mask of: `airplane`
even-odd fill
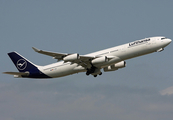
[[[121,68],[122,68],[126,67],[126,63],[125,60],[144,55],[149,54],[155,52],[159,52],[163,51],[166,46],[170,44],[172,40],[168,38],[160,36],[156,36],[158,37],[151,37],[139,40],[125,44],[110,48],[92,53],[84,55],[80,55],[77,53],[72,54],[53,52],[38,49],[34,47],[32,47],[35,52],[53,57],[55,59],[57,59],[57,62],[49,65],[41,66],[35,64],[31,62],[16,52],[12,52],[8,53],[9,56],[18,70],[20,72],[3,72],[6,74],[14,75],[15,78],[40,78],[38,79],[47,78],[55,78],[62,77],[73,74],[81,72],[86,72],[86,75],[92,75],[97,78],[97,75],[102,75],[101,69],[102,70],[103,68],[104,72],[106,72],[115,71]]]

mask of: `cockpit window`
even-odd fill
[[[166,39],[165,37],[163,38],[161,38],[161,40]]]

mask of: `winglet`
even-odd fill
[[[34,47],[31,48],[36,52],[39,52],[41,50]]]

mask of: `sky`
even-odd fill
[[[46,65],[57,61],[48,56],[39,54],[33,51],[31,47],[36,47],[40,49],[57,52],[68,53],[78,53],[82,55],[141,39],[156,36],[165,36],[173,40],[173,1],[171,0],[91,0],[84,1],[80,0],[53,0],[49,1],[45,0],[32,0],[28,1],[18,0],[0,0],[0,51],[1,57],[0,68],[0,72],[13,71],[17,70],[6,53],[16,51],[34,63],[40,65]],[[173,69],[172,58],[173,45],[171,44],[163,51],[158,53],[154,53],[136,58],[127,60],[127,66],[117,71],[104,73],[96,78],[92,76],[86,76],[85,73],[81,73],[60,78],[49,79],[45,80],[14,78],[10,75],[0,74],[0,119],[7,120],[70,120],[121,120],[132,120],[136,119],[145,120],[172,120],[173,116],[173,77],[172,73]]]

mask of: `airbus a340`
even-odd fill
[[[39,53],[53,57],[53,58],[58,60],[59,62],[54,63],[49,65],[41,66],[34,64],[16,52],[12,52],[8,53],[9,56],[17,68],[19,72],[3,72],[6,74],[10,74],[15,76],[13,77],[26,78],[52,78],[61,77],[81,72],[86,72],[86,75],[92,75],[97,78],[97,75],[102,75],[101,69],[102,69],[106,72],[114,71],[124,67],[127,65],[126,64],[125,60],[129,59],[143,55],[155,52],[159,52],[163,51],[165,47],[171,43],[171,39],[169,39],[165,37],[151,37],[132,42],[122,45],[110,48],[96,52],[85,55],[80,55],[77,53],[72,54],[62,53],[52,52],[41,50],[38,49],[33,47],[34,51],[38,52]]]

